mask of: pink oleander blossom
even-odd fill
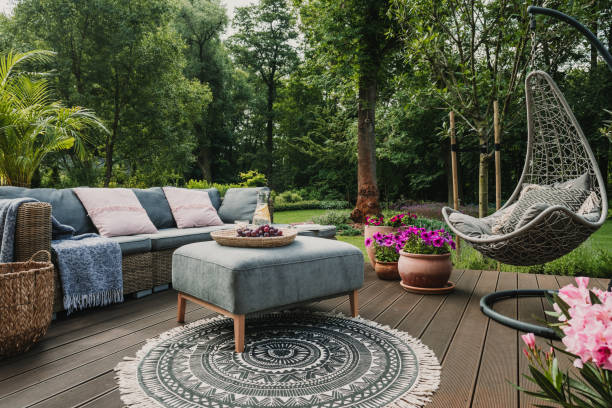
[[[599,301],[593,304],[588,286],[589,279],[584,277],[576,278],[577,286],[567,285],[560,289],[558,295],[561,300],[566,303],[568,307],[567,314],[561,312],[563,308],[555,304],[554,309],[560,313],[559,320],[564,324],[560,327],[564,334],[563,342],[568,352],[578,356],[579,360],[574,362],[577,367],[590,362],[605,370],[612,370],[612,293],[596,289],[591,291]]]

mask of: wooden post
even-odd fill
[[[496,211],[501,207],[501,163],[500,150],[501,128],[499,121],[499,105],[496,99],[493,104],[494,110],[494,132],[495,154],[495,177],[496,199]]]
[[[500,209],[501,205],[501,163],[500,150],[501,128],[499,120],[499,105],[496,99],[493,103],[494,113],[494,141],[495,145],[494,147],[495,169],[495,177],[496,211]],[[497,270],[501,272],[501,266],[500,262],[497,262]]]
[[[459,208],[458,184],[457,157],[457,149],[455,127],[455,114],[452,110],[449,115],[450,123],[451,154],[452,177],[453,189],[453,208],[458,211]],[[460,249],[460,241],[458,236],[456,236],[457,253]]]

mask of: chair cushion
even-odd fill
[[[465,234],[472,237],[479,237],[483,235],[491,235],[492,233],[491,225],[487,221],[464,214],[456,212],[449,215],[449,220],[452,222],[453,226]]]
[[[147,189],[132,189],[141,204],[157,229],[166,228],[172,228],[176,227],[176,224],[166,197],[161,187],[154,187]]]
[[[153,233],[158,231],[151,221],[133,191],[125,188],[81,188],[73,188],[73,190],[86,209],[89,216],[92,220],[99,232],[100,236],[107,237]]]
[[[145,253],[151,251],[151,241],[149,238],[142,236],[119,236],[110,238],[114,241],[119,243],[121,249],[122,255],[127,255],[139,253]]]
[[[517,201],[516,205],[507,221],[501,227],[502,233],[507,234],[515,230],[523,218],[521,226],[526,225],[526,223],[543,211],[544,206],[534,206],[540,204],[551,206],[562,206],[573,212],[578,210],[589,195],[588,190],[568,188],[546,188],[528,191]],[[526,211],[533,207],[528,214]]]
[[[241,314],[259,311],[349,292],[362,286],[364,278],[364,260],[362,252],[354,246],[343,242],[318,238],[298,236],[292,244],[283,247],[262,249],[258,248],[238,248],[221,246],[214,242],[204,242],[183,246],[174,252],[172,262],[172,282],[175,289],[220,307],[228,311]]]
[[[172,213],[178,228],[206,227],[207,226],[218,226],[223,224],[211,202],[209,195],[206,191],[172,187],[164,187],[163,190],[172,211]]]
[[[214,231],[223,229],[234,228],[234,224],[225,224],[227,225],[190,228],[182,229],[176,228],[162,229],[154,234],[146,234],[141,236],[151,239],[151,247],[153,251],[158,251],[177,248],[184,245],[196,242],[209,241],[211,240],[210,233]]]
[[[2,186],[0,189],[0,198],[13,198],[30,197],[42,202],[47,202],[51,204],[52,208],[52,215],[62,224],[66,224],[75,228],[77,234],[91,233],[96,232],[96,228],[87,214],[87,212],[79,199],[71,189],[59,189],[43,188],[29,189],[20,187]]]

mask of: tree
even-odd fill
[[[231,63],[219,36],[227,26],[228,20],[225,9],[218,0],[180,0],[176,23],[179,32],[183,37],[187,45],[185,52],[187,60],[186,75],[191,78],[195,78],[203,84],[207,84],[211,89],[213,99],[210,105],[201,109],[202,123],[196,126],[196,135],[197,141],[195,156],[204,180],[212,181],[213,177],[212,171],[216,148],[228,142],[227,125],[224,116],[226,112],[233,108],[227,103],[227,83],[231,78]]]
[[[487,148],[493,133],[493,101],[500,100],[500,123],[504,124],[527,68],[526,48],[528,39],[528,22],[525,3],[511,0],[499,0],[488,2],[480,2],[468,0],[452,1],[416,0],[409,3],[399,0],[394,0],[393,13],[403,27],[406,59],[429,77],[432,85],[429,89],[431,95],[439,100],[446,109],[455,111],[475,136],[481,149],[479,160],[479,216],[486,216],[488,209],[488,164],[492,156]]]
[[[357,103],[358,129],[358,192],[356,206],[350,217],[357,222],[364,222],[366,216],[380,213],[379,194],[376,177],[375,120],[376,106],[380,88],[388,76],[387,65],[393,51],[399,43],[396,38],[390,35],[394,29],[394,21],[388,16],[389,0],[354,0],[341,2],[333,0],[303,0],[297,2],[300,6],[303,27],[314,57],[334,75],[338,75],[356,86],[358,90]]]
[[[33,78],[34,74],[19,71],[19,66],[31,62],[47,62],[52,53],[47,51],[37,50],[24,53],[10,53],[0,58],[0,181],[4,184],[29,187],[34,174],[47,154],[72,148],[82,157],[85,153],[84,142],[88,136],[88,131],[94,129],[108,132],[99,119],[89,110],[79,107],[65,107],[59,102],[52,99],[48,81],[44,76]]]
[[[134,0],[127,2],[119,0],[24,0],[19,2],[14,12],[24,42],[35,42],[50,46],[57,52],[57,77],[56,87],[64,100],[92,107],[104,118],[110,131],[99,148],[104,160],[104,185],[109,185],[115,176],[114,171],[120,170],[129,175],[147,174],[150,182],[165,183],[164,177],[179,177],[191,165],[194,145],[194,127],[203,115],[193,115],[206,107],[212,98],[208,87],[197,82],[188,80],[183,73],[186,63],[183,51],[184,43],[171,25],[176,9],[173,2],[165,0]]]
[[[264,82],[267,90],[265,111],[266,127],[265,145],[267,154],[266,163],[266,175],[273,181],[272,173],[274,146],[273,142],[275,117],[274,106],[280,79],[294,69],[298,61],[297,52],[292,44],[297,38],[297,32],[295,28],[295,19],[286,0],[260,0],[259,4],[236,8],[233,24],[238,32],[230,38],[230,47],[236,58],[237,62],[258,75],[259,79]]]

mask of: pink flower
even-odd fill
[[[364,243],[366,247],[370,247],[372,244],[372,240],[373,242],[372,238],[369,238],[369,237],[365,239]]]
[[[526,334],[521,336],[526,345],[530,348],[528,349],[534,349],[535,347],[535,335],[532,333],[528,333]]]

